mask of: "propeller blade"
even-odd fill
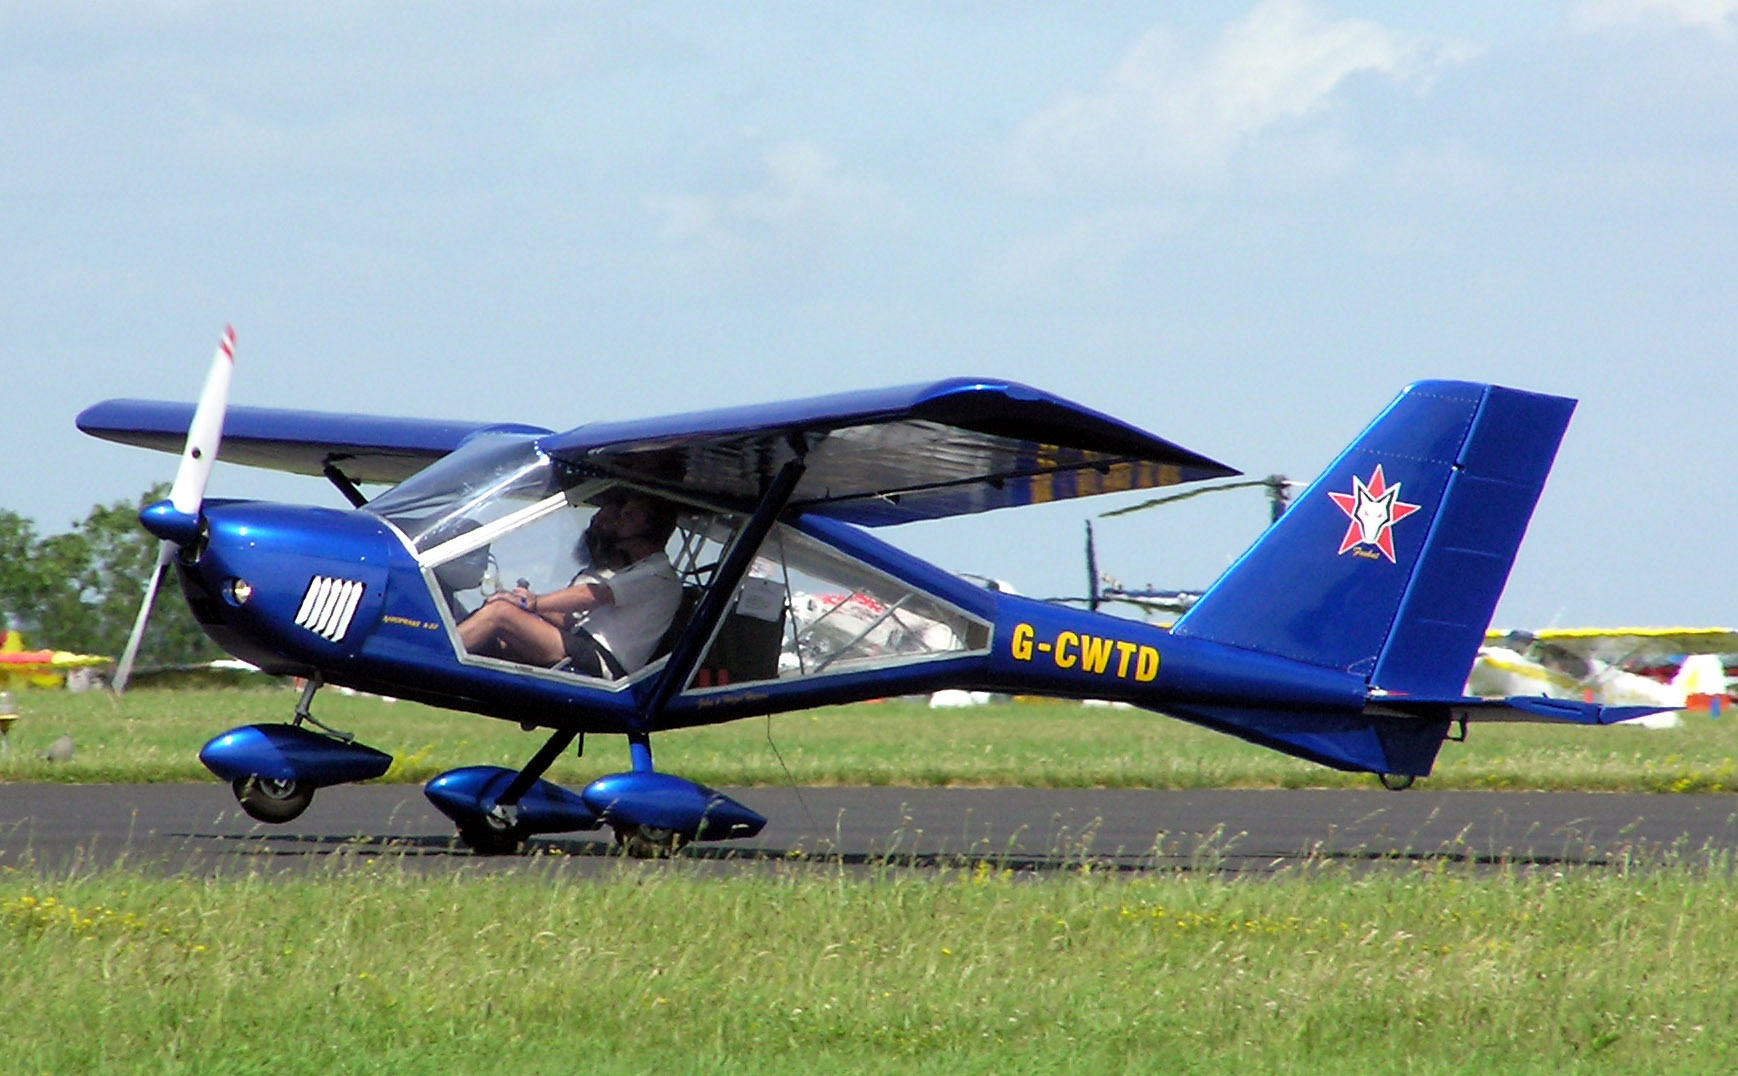
[[[193,418],[179,468],[171,489],[170,500],[177,511],[190,516],[197,516],[212,467],[217,458],[232,373],[235,336],[232,328],[226,326],[216,350]]]
[[[209,475],[218,455],[232,375],[235,338],[233,327],[226,326],[216,349],[190,425],[180,464],[170,491],[170,503],[177,513],[196,519],[199,515]],[[125,691],[162,576],[175,552],[174,542],[164,541],[160,544],[158,558],[147,584],[136,620],[116,669],[112,688],[118,694]]]
[[[140,608],[123,653],[117,665],[112,687],[116,694],[123,693],[131,674],[133,665],[161,578],[175,552],[170,542],[160,542],[159,556],[147,582]]]

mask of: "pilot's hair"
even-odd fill
[[[629,494],[641,498],[646,505],[648,521],[648,537],[657,545],[661,547],[667,544],[675,530],[679,519],[679,509],[674,503],[639,490],[627,490]]]
[[[678,523],[680,509],[674,503],[637,488],[629,487],[616,487],[603,495],[596,503],[622,503],[630,497],[640,499],[646,508],[647,522],[646,536],[655,544],[661,547],[667,544]]]

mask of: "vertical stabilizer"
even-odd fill
[[[1432,381],[1412,384],[1353,442],[1175,626],[1173,632],[1357,673],[1385,691],[1425,695],[1459,695],[1574,407],[1574,400],[1473,383]]]
[[[1692,695],[1717,696],[1725,694],[1727,689],[1726,673],[1721,656],[1717,654],[1688,654],[1671,682],[1671,687],[1683,692],[1686,698]]]

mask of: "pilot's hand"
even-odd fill
[[[500,591],[488,597],[485,602],[504,601],[510,602],[522,609],[533,610],[536,606],[536,596],[526,587],[521,586],[509,591]]]

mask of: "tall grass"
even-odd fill
[[[326,876],[167,879],[123,870],[57,880],[0,875],[0,987],[6,1000],[5,1071],[23,1073],[593,1072],[598,1073],[998,1072],[1531,1073],[1570,1071],[1729,1073],[1738,1060],[1732,1028],[1738,888],[1725,862],[1682,862],[1677,870],[1466,871],[1457,867],[1363,874],[1317,863],[1279,879],[1229,883],[1183,872],[1119,881],[1082,869],[1034,880],[987,861],[944,875],[888,871],[865,884],[840,870],[793,865],[774,875],[703,872],[700,864],[622,864],[599,880],[577,880],[527,864],[519,874],[418,876],[389,860],[339,860]]]

